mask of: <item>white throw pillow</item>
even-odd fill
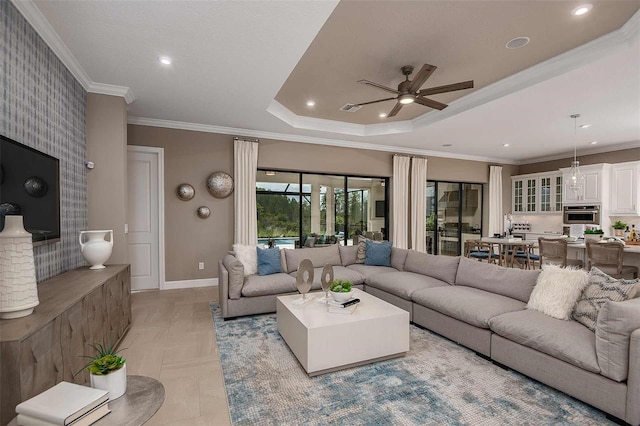
[[[580,297],[583,290],[588,284],[588,275],[584,270],[578,269],[564,268],[554,265],[545,265],[538,278],[527,305],[527,309],[536,310],[555,318],[565,320],[570,320],[572,311],[574,306]]]
[[[257,274],[258,270],[257,249],[257,245],[233,244],[233,250],[235,253],[237,259],[242,263],[244,267],[245,275],[252,275]]]

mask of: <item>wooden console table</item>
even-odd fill
[[[89,382],[88,373],[84,371],[73,377],[86,363],[86,359],[79,357],[92,352],[89,344],[113,341],[119,343],[131,324],[131,294],[129,265],[113,265],[101,270],[89,270],[86,266],[57,276],[38,284],[39,304],[32,315],[16,319],[0,320],[0,425],[7,425],[15,415],[15,405],[40,393],[61,381],[80,383]]]

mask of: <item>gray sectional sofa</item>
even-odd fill
[[[525,308],[540,272],[503,268],[461,257],[436,256],[405,249],[392,248],[391,267],[365,265],[356,263],[357,246],[344,247],[336,245],[331,247],[283,250],[282,273],[264,276],[244,276],[242,264],[231,253],[219,262],[219,300],[224,318],[276,311],[276,296],[296,293],[295,276],[297,266],[302,259],[309,258],[316,269],[314,289],[320,289],[319,277],[324,263],[334,265],[334,279],[347,279],[366,292],[408,311],[412,322],[457,342],[500,364],[511,368],[566,393],[634,426],[640,425],[640,298],[619,302],[607,302],[600,312],[595,333],[577,322],[560,320]]]

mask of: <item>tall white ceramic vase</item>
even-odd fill
[[[39,303],[37,292],[37,286],[34,261],[32,235],[24,229],[22,216],[8,214],[5,218],[5,225],[3,230],[0,234],[0,319],[12,319],[30,315]]]
[[[113,230],[92,230],[88,231],[81,231],[80,233],[79,240],[81,248],[81,252],[86,261],[91,265],[89,269],[96,270],[105,268],[104,264],[109,258],[111,256],[113,244]],[[109,240],[106,240],[106,235],[110,235]],[[87,242],[83,241],[86,236]]]

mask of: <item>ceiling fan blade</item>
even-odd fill
[[[356,105],[359,106],[362,106],[377,103],[392,100],[396,99],[398,97],[391,97],[389,98],[381,99],[373,101],[361,103],[354,104]]]
[[[415,103],[421,104],[421,105],[440,110],[442,110],[448,106],[447,104],[441,103],[431,99],[420,97],[416,97],[415,99]]]
[[[358,83],[359,83],[377,88],[388,92],[396,94],[400,94],[400,92],[396,90],[368,80],[359,80]]]
[[[392,117],[396,115],[401,110],[404,105],[403,103],[397,102],[393,109],[390,112],[387,116],[388,117]]]
[[[428,64],[424,64],[413,80],[409,90],[410,93],[415,93],[426,81],[436,69],[438,67]]]
[[[418,96],[425,96],[454,91],[466,89],[474,87],[474,83],[473,80],[462,82],[446,85],[425,89],[422,90],[417,93]]]

